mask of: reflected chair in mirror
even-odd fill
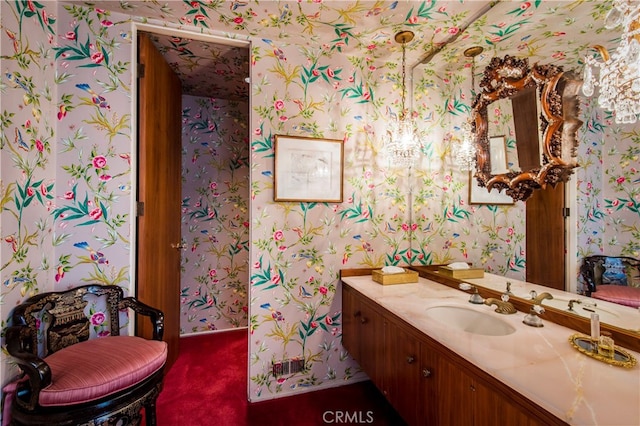
[[[163,340],[164,316],[162,312],[143,303],[132,297],[123,297],[123,289],[117,286],[85,285],[65,291],[43,293],[33,296],[14,308],[9,319],[9,326],[6,330],[6,349],[11,356],[10,361],[18,366],[22,374],[12,383],[14,390],[11,400],[11,425],[128,425],[141,423],[143,408],[147,426],[156,424],[156,400],[162,388],[168,346]],[[150,339],[134,336],[120,335],[121,321],[136,313],[141,320],[151,320],[154,334]]]
[[[595,298],[611,302],[636,308],[640,307],[640,260],[630,257],[618,256],[593,255],[584,258],[580,270],[581,275],[586,286],[586,295]]]

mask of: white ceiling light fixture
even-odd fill
[[[617,49],[611,56],[604,46],[598,45],[594,46],[604,61],[600,62],[591,56],[585,58],[583,93],[587,96],[593,96],[595,86],[601,87],[597,103],[604,109],[614,112],[616,123],[635,123],[640,112],[640,2],[628,0],[614,0],[613,7],[608,13],[605,19],[605,27],[610,30],[622,25],[624,30]],[[599,78],[595,78],[592,67],[600,67]]]
[[[459,143],[454,151],[455,163],[459,165],[461,171],[471,171],[475,170],[476,164],[476,150],[473,139],[472,129],[469,117],[462,126],[462,141]],[[472,59],[471,70],[471,100],[475,99],[475,57],[483,52],[483,48],[479,46],[475,46],[464,50],[464,56]]]
[[[406,89],[405,81],[406,77],[406,43],[411,42],[414,37],[414,33],[410,31],[400,31],[395,36],[395,41],[402,44],[402,101],[400,114],[392,117],[387,133],[388,137],[386,148],[389,159],[393,166],[409,168],[413,166],[421,153],[422,145],[420,138],[412,112],[405,107]]]

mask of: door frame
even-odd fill
[[[131,165],[131,194],[138,194],[138,170],[139,160],[137,155],[139,144],[137,128],[139,124],[138,115],[138,102],[137,95],[138,91],[137,72],[136,67],[138,55],[138,32],[142,32],[170,36],[178,36],[200,41],[237,47],[246,47],[251,53],[251,42],[249,38],[244,39],[236,39],[210,34],[203,34],[196,28],[190,30],[171,28],[136,22],[132,22],[131,29],[131,60],[133,77],[131,87],[131,143],[130,147]],[[131,218],[131,248],[129,256],[130,274],[129,295],[135,295],[137,291],[137,268],[136,259],[138,242],[137,233],[137,197],[133,195],[131,199],[129,213]],[[135,335],[135,315],[129,319],[128,330],[129,335]],[[251,93],[249,93],[249,124],[251,121]],[[251,80],[251,66],[248,70],[248,84]],[[251,200],[249,200],[249,210],[251,213]]]
[[[566,219],[565,228],[565,245],[566,249],[565,258],[565,280],[567,292],[578,293],[578,244],[577,240],[578,212],[578,199],[577,177],[574,173],[565,184],[565,205],[569,210],[569,214]]]

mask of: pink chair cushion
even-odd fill
[[[167,356],[167,343],[162,341],[148,340],[133,336],[109,336],[78,343],[56,352],[44,359],[52,370],[52,383],[40,392],[39,403],[43,406],[59,406],[76,404],[101,398],[120,391],[141,381],[160,369],[165,363]]]
[[[640,306],[640,288],[626,286],[610,285],[601,285],[597,286],[597,290],[590,295],[595,298],[611,302],[636,308]]]

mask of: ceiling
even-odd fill
[[[261,47],[269,46],[271,53],[285,60],[289,49],[318,49],[329,48],[350,56],[367,57],[375,64],[400,61],[402,47],[393,40],[396,32],[407,29],[415,32],[415,39],[407,44],[407,65],[418,69],[445,73],[464,67],[470,60],[462,54],[469,46],[481,46],[485,51],[475,59],[477,70],[485,67],[493,56],[510,55],[529,58],[530,62],[554,63],[571,69],[581,65],[581,57],[596,52],[589,47],[598,44],[612,48],[621,30],[613,31],[603,29],[604,16],[611,6],[611,1],[594,0],[558,1],[539,0],[494,2],[461,0],[449,1],[346,1],[332,0],[272,1],[168,1],[148,0],[144,1],[97,1],[90,4],[109,10],[153,19],[224,33],[235,38],[246,38]],[[183,82],[185,94],[231,99],[248,98],[249,49],[156,34],[154,41]]]

